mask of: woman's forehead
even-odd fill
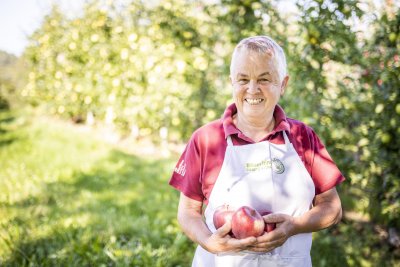
[[[262,53],[254,51],[243,50],[239,51],[234,55],[232,64],[233,70],[232,74],[236,76],[238,72],[239,73],[249,75],[259,75],[263,73],[268,72],[271,74],[275,73],[277,68],[276,60],[273,54],[267,53]]]

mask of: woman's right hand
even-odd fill
[[[244,239],[238,239],[231,237],[230,233],[231,231],[231,223],[232,222],[228,221],[222,226],[214,233],[204,242],[205,249],[210,252],[216,254],[224,252],[237,252],[250,249],[249,248],[257,242],[257,238],[253,237],[249,237]]]
[[[246,250],[257,242],[257,238],[251,237],[244,239],[237,239],[230,236],[229,234],[231,230],[231,223],[229,220],[214,233],[211,233],[204,220],[202,214],[202,202],[187,197],[181,192],[178,210],[178,221],[185,234],[193,241],[199,244],[206,250],[215,254],[226,252],[236,252]]]

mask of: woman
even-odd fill
[[[289,78],[286,72],[286,60],[282,48],[273,40],[266,36],[257,36],[243,39],[233,51],[230,72],[230,78],[233,89],[234,104],[228,106],[222,118],[205,125],[194,132],[176,167],[169,184],[181,191],[178,212],[178,220],[183,230],[188,237],[199,245],[194,256],[192,266],[284,266],[307,267],[312,265],[310,254],[312,240],[311,233],[328,227],[340,221],[342,212],[340,199],[334,186],[345,180],[318,137],[311,128],[299,121],[287,118],[283,110],[278,104],[280,97],[284,94]],[[263,217],[266,223],[276,223],[276,229],[260,236],[237,239],[230,236],[231,226],[229,221],[216,231],[213,221],[213,214],[218,207],[225,204],[231,207],[250,206],[260,212],[273,212]]]

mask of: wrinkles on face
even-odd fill
[[[235,58],[233,60],[233,66],[231,75],[234,81],[238,81],[245,77],[248,79],[256,81],[260,79],[267,79],[273,84],[279,86],[280,82],[276,59],[272,55],[266,54],[261,54],[257,52],[249,51],[242,51],[237,53]]]
[[[233,97],[238,110],[238,115],[250,118],[260,118],[271,117],[275,106],[279,100],[281,93],[281,84],[275,58],[269,54],[263,54],[256,52],[243,50],[236,53],[236,54],[233,60],[231,78],[233,89]]]

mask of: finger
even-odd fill
[[[258,237],[257,238],[257,243],[262,243],[269,242],[282,238],[282,233],[278,230],[273,230],[275,231],[268,232],[264,232],[264,234]]]
[[[263,248],[255,247],[249,247],[247,250],[254,252],[268,252],[274,249],[276,247],[261,247]]]
[[[218,230],[214,233],[221,237],[223,237],[227,235],[231,230],[231,222],[229,221],[228,220],[225,224],[218,229],[216,229]]]
[[[256,244],[257,240],[255,237],[250,237],[243,239],[239,239],[233,238],[228,241],[232,246],[237,248],[244,249],[255,244]]]
[[[254,252],[267,252],[271,251],[276,247],[270,247],[264,248],[266,247],[261,248],[255,247],[249,247],[247,250]]]
[[[283,243],[283,241],[281,240],[274,240],[274,241],[263,243],[257,243],[251,246],[250,245],[250,250],[253,251],[262,252],[266,252],[276,248],[282,245]]]
[[[252,236],[250,237],[249,237],[242,239],[236,239],[241,246],[247,246],[255,244],[257,242],[257,238]]]
[[[287,216],[288,215],[280,214],[269,214],[264,216],[263,215],[264,222],[267,223],[280,223],[286,220]]]
[[[284,240],[282,239],[278,239],[274,240],[265,242],[257,242],[254,244],[250,246],[260,248],[267,247],[274,247],[282,245],[284,242]]]

